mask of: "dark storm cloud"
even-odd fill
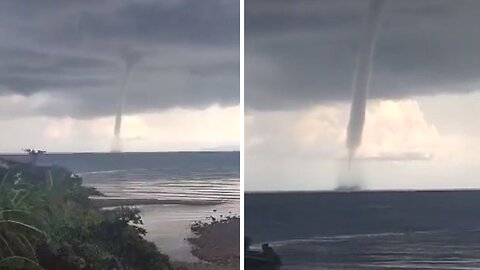
[[[148,46],[151,43],[171,43],[175,44],[179,42],[200,44],[205,43],[211,45],[221,43],[233,44],[238,43],[238,28],[233,28],[239,25],[238,9],[233,7],[238,6],[238,2],[233,1],[229,4],[225,2],[207,0],[209,1],[188,1],[173,7],[169,7],[160,2],[141,3],[131,2],[115,9],[114,17],[107,14],[98,14],[94,12],[86,12],[58,26],[54,38],[67,43],[74,43],[78,42],[87,43],[92,40],[100,40],[120,42],[127,41],[135,44],[142,43]]]
[[[125,59],[131,54],[141,59],[134,67],[128,84],[129,90],[125,109],[127,113],[157,110],[174,107],[204,107],[213,104],[229,105],[239,103],[239,2],[234,0],[210,0],[206,1],[184,0],[148,0],[62,1],[56,0],[34,1],[11,1],[0,2],[0,95],[16,94],[29,96],[34,95],[55,96],[51,103],[38,107],[36,113],[48,115],[67,115],[75,117],[89,117],[114,114],[121,79],[125,71]]]
[[[355,0],[325,1],[248,0],[246,4],[246,92],[246,104],[256,109],[292,109],[325,102],[349,102],[351,98],[353,73],[364,18],[368,4],[367,0]],[[463,93],[480,89],[480,28],[476,27],[480,22],[480,1],[470,0],[451,1],[447,0],[390,0],[387,6],[376,47],[370,97],[375,98],[398,98],[422,95],[433,95],[441,93]]]

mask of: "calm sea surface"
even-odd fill
[[[440,192],[349,192],[248,194],[245,198],[245,233],[250,236],[257,246],[263,242],[269,242],[280,255],[284,265],[283,269],[480,269],[480,191],[444,191]]]

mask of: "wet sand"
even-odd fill
[[[202,269],[201,267],[208,267],[203,269],[239,269],[240,228],[240,219],[236,217],[224,221],[212,223],[204,226],[196,232],[196,236],[188,239],[192,246],[192,254],[209,264],[199,265],[189,264],[191,265],[189,269]]]

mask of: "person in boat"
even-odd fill
[[[275,263],[276,267],[276,269],[280,269],[281,263],[280,257],[279,257],[273,249],[274,248],[270,247],[268,243],[264,243],[263,245],[262,243],[262,252],[265,258]]]
[[[262,244],[262,250],[255,250],[251,249],[251,242],[252,244],[251,238],[245,236],[244,240],[245,258],[244,256],[245,264],[245,270],[276,270],[280,269],[281,264],[279,256],[275,253],[273,249],[267,244]]]
[[[245,236],[244,239],[244,247],[245,251],[246,251],[250,250],[251,242],[251,241],[250,237]]]

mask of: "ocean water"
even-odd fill
[[[264,242],[269,242],[280,255],[284,265],[281,269],[480,269],[480,191],[392,192],[342,192],[246,194],[245,199],[245,234],[251,237],[256,247]]]
[[[191,248],[186,239],[192,236],[189,227],[193,222],[198,220],[207,221],[210,216],[216,217],[230,215],[238,215],[240,211],[239,193],[240,189],[239,178],[239,152],[161,152],[157,153],[89,153],[67,154],[49,154],[40,156],[38,163],[42,165],[60,165],[68,168],[82,176],[84,185],[96,187],[99,191],[112,198],[142,198],[169,199],[195,201],[222,201],[220,205],[152,205],[138,206],[144,221],[144,225],[147,230],[147,238],[155,243],[160,250],[170,256],[173,260],[182,261],[198,261],[190,254]]]

